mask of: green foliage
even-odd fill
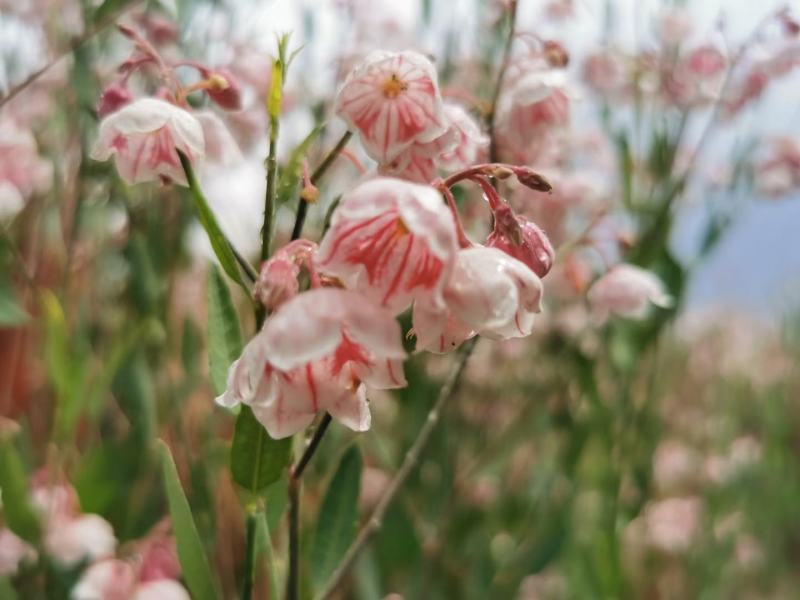
[[[240,356],[242,349],[242,337],[238,317],[227,285],[218,271],[215,267],[209,271],[208,282],[208,346],[209,370],[216,394],[220,394],[225,390],[229,366]]]
[[[195,600],[213,600],[219,598],[206,555],[187,500],[181,485],[176,467],[168,447],[162,441],[159,448],[162,455],[162,467],[164,482],[174,533],[176,538],[177,550],[184,579],[190,592]]]
[[[258,493],[279,479],[290,459],[291,449],[291,438],[276,440],[270,437],[262,425],[257,420],[249,406],[242,406],[236,421],[234,437],[232,442],[230,464],[234,481],[243,488],[253,493]]]
[[[313,542],[311,562],[313,569],[313,579],[316,587],[324,584],[355,537],[358,517],[358,498],[360,487],[362,464],[361,454],[357,446],[353,445],[345,452],[331,481],[321,506]]]
[[[6,434],[0,434],[0,492],[2,492],[2,505],[4,517],[8,527],[21,538],[33,544],[37,544],[41,534],[41,527],[38,517],[30,504],[28,494],[28,482],[25,468],[10,435]]]
[[[198,183],[189,159],[181,151],[177,149],[189,186],[190,196],[196,209],[200,222],[207,234],[213,250],[224,271],[249,294],[249,288],[243,281],[235,255],[228,241],[220,228],[212,211]]]
[[[11,327],[23,325],[29,320],[30,316],[20,303],[13,289],[6,281],[0,280],[0,327]]]

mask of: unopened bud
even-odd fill
[[[486,170],[486,174],[496,179],[500,180],[504,180],[510,177],[514,174],[513,170],[512,170],[507,167],[499,165],[490,165]]]
[[[537,191],[546,192],[552,192],[552,186],[546,178],[528,167],[518,167],[515,171],[515,173],[519,182],[529,188]]]
[[[557,41],[548,40],[544,42],[544,53],[545,59],[550,66],[556,68],[565,68],[569,63],[569,55],[566,49]]]
[[[526,264],[530,269],[540,277],[544,277],[551,269],[555,259],[555,252],[546,234],[533,222],[521,216],[515,216],[516,231],[519,236],[519,243],[507,234],[515,230],[504,224],[499,228],[497,222],[494,230],[487,240],[486,245],[497,248]]]
[[[225,69],[213,72],[208,76],[206,81],[208,85],[206,91],[211,100],[223,109],[233,111],[241,109],[241,95],[240,90],[233,76]]]
[[[96,109],[99,118],[102,118],[118,110],[133,100],[133,95],[124,83],[119,81],[110,85],[103,90]]]
[[[300,198],[304,201],[311,204],[315,203],[319,199],[320,193],[319,189],[311,183],[309,183],[303,187],[300,193]]]

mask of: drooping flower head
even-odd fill
[[[396,313],[406,309],[415,298],[430,296],[439,301],[444,281],[453,263],[457,245],[454,219],[438,192],[433,188],[396,179],[380,177],[363,183],[344,196],[333,217],[331,227],[321,242],[317,262],[321,271],[340,278],[348,288],[357,290],[372,300]]]
[[[227,390],[216,400],[222,405],[233,406],[239,403],[250,405],[255,415],[273,438],[287,437],[308,426],[320,411],[326,411],[353,430],[362,431],[369,429],[371,421],[364,384],[380,389],[402,387],[406,384],[402,368],[405,353],[402,347],[400,326],[390,312],[368,301],[358,293],[334,288],[319,288],[298,295],[285,303],[268,319],[263,328],[245,348],[241,356],[230,368]]]
[[[493,339],[506,339],[526,336],[531,333],[535,314],[540,312],[543,290],[540,278],[524,264],[499,249],[479,246],[459,250],[455,267],[444,291],[445,307],[436,306],[428,300],[419,301],[414,305],[413,325],[417,340],[417,349],[441,353],[454,349],[462,342],[477,334]]]
[[[614,267],[594,283],[587,294],[593,309],[602,317],[610,313],[614,313],[624,317],[640,319],[646,316],[650,304],[665,308],[672,306],[672,299],[666,291],[662,282],[656,275],[644,269],[628,264],[621,264]]]
[[[99,135],[91,153],[92,159],[104,161],[114,156],[117,168],[123,180],[130,184],[149,181],[165,180],[188,185],[175,148],[181,149],[191,161],[198,161],[204,157],[204,137],[201,125],[189,112],[165,101],[153,98],[144,98],[128,104],[105,118],[100,124]]]
[[[431,62],[421,54],[410,51],[399,53],[376,51],[367,56],[346,78],[336,97],[335,112],[348,123],[349,127],[358,132],[365,150],[369,155],[381,164],[388,164],[399,154],[415,142],[422,143],[429,142],[442,135],[447,128],[435,70]]]
[[[495,228],[486,241],[486,246],[497,248],[524,263],[540,277],[544,277],[552,268],[555,258],[555,252],[546,234],[532,221],[523,216],[515,215],[514,218],[516,222],[519,238],[518,243],[503,231],[501,221],[495,219]]]

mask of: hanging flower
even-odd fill
[[[475,119],[460,105],[453,103],[445,103],[444,111],[446,117],[450,123],[450,130],[454,132],[456,139],[452,148],[441,152],[438,158],[439,167],[453,171],[466,168],[481,160],[489,145],[489,137],[483,132]]]
[[[363,183],[344,196],[333,217],[331,227],[321,242],[317,262],[322,271],[341,279],[348,288],[358,290],[372,300],[396,313],[408,308],[413,299],[431,296],[435,303],[440,301],[441,291],[454,259],[456,251],[456,234],[453,216],[435,189],[396,179],[380,177]]]
[[[105,162],[113,155],[121,177],[129,184],[158,180],[175,182],[184,185],[188,185],[175,147],[184,152],[191,161],[198,161],[204,157],[204,139],[202,126],[189,112],[165,101],[153,98],[144,98],[131,103],[112,113],[101,122],[98,138],[91,152],[91,158]]]
[[[445,307],[440,307],[427,300],[419,301],[414,305],[413,326],[417,339],[417,349],[440,353],[454,349],[462,342],[477,334],[493,339],[506,339],[526,336],[531,333],[535,314],[540,312],[543,290],[540,278],[524,264],[499,249],[479,246],[459,250],[453,272],[444,291]]]
[[[380,389],[403,387],[406,383],[402,368],[405,353],[402,347],[400,326],[390,312],[369,302],[358,293],[334,288],[319,288],[296,296],[284,304],[268,319],[263,328],[245,348],[241,356],[230,368],[227,390],[216,401],[226,407],[241,403],[251,405],[255,415],[274,439],[287,437],[307,427],[319,412],[326,411],[354,431],[369,430],[371,420],[364,384]]]
[[[365,150],[369,155],[381,164],[389,164],[399,154],[415,142],[422,143],[430,142],[443,134],[447,128],[435,70],[431,62],[421,54],[409,51],[398,53],[377,51],[372,53],[348,75],[336,98],[335,111],[350,127],[358,132]]]
[[[627,318],[640,319],[645,318],[650,304],[665,308],[672,306],[672,299],[667,293],[661,280],[650,272],[635,266],[626,264],[621,264],[614,267],[592,285],[588,293],[588,297],[593,309],[603,318],[611,312]]]

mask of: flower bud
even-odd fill
[[[235,111],[241,109],[241,91],[232,74],[224,68],[211,73],[207,78],[208,87],[206,91],[211,100],[223,109],[231,111]]]
[[[255,297],[268,309],[273,310],[294,296],[299,292],[298,278],[299,274],[299,268],[290,258],[277,256],[263,263],[255,287]]]
[[[101,96],[96,108],[98,117],[102,119],[103,117],[116,111],[133,100],[133,95],[123,82],[118,81],[106,87],[102,92]]]
[[[550,66],[556,68],[563,68],[567,66],[569,62],[569,55],[567,51],[559,42],[551,40],[544,41],[544,55],[545,59]]]
[[[515,169],[515,173],[519,182],[529,188],[534,190],[548,193],[552,191],[552,186],[546,178],[539,174],[529,167],[519,167]]]
[[[546,234],[533,222],[521,216],[513,216],[516,225],[515,229],[508,227],[508,223],[502,223],[496,219],[495,224],[495,229],[487,239],[486,246],[497,248],[527,265],[538,277],[544,277],[552,268],[555,258],[555,252]]]

